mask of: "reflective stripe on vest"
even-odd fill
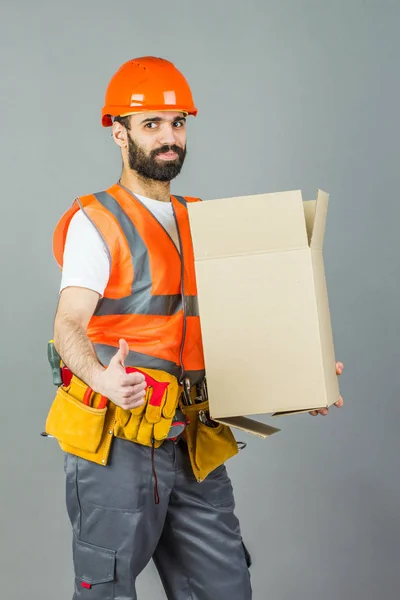
[[[181,367],[173,362],[167,360],[137,352],[130,351],[125,361],[125,365],[134,365],[139,368],[142,367],[163,370],[175,376],[179,380],[181,373]],[[103,365],[108,365],[111,359],[115,354],[117,349],[115,347],[102,344],[94,344],[95,351],[99,359]],[[204,377],[204,370],[194,371],[186,370],[185,375],[189,377],[192,384],[196,383]]]

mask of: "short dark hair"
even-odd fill
[[[114,117],[114,121],[117,122],[118,122],[122,125],[128,130],[130,130],[130,122],[129,115],[125,116],[118,116]]]

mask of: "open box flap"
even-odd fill
[[[267,438],[271,435],[280,431],[280,429],[271,426],[261,422],[250,419],[246,417],[228,417],[230,418],[218,419],[214,419],[218,422],[226,425],[258,436],[263,438]]]
[[[316,249],[322,249],[323,247],[325,232],[327,215],[328,207],[329,195],[325,192],[321,190],[318,190],[317,195],[317,199],[315,205],[315,213],[313,226],[310,244],[310,247]]]
[[[307,413],[313,411],[321,410],[328,407],[326,406],[321,406],[323,407],[316,408],[312,408],[299,410],[285,411],[275,412],[271,414],[272,417],[276,417],[293,415]]]
[[[218,259],[236,256],[259,254],[308,248],[307,234],[305,225],[302,196],[300,191],[290,191],[277,193],[228,198],[188,204],[188,211],[195,258],[196,262],[210,259]]]

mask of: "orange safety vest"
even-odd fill
[[[57,224],[53,239],[53,250],[56,260],[62,269],[63,255],[68,227],[73,216],[80,208],[94,225],[104,241],[111,261],[110,277],[106,288],[88,325],[87,334],[93,345],[101,363],[106,367],[118,348],[120,338],[124,338],[128,343],[130,351],[125,365],[163,370],[177,377],[181,384],[184,377],[189,377],[192,385],[204,377],[204,359],[197,296],[193,249],[186,203],[200,200],[195,198],[170,196],[179,234],[180,253],[164,228],[142,202],[118,182],[106,191],[77,198]]]

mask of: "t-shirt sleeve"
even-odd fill
[[[84,214],[82,210],[78,210],[73,217],[70,222],[67,234],[63,257],[63,268],[60,288],[60,292],[67,287],[75,286],[87,288],[96,291],[102,297],[110,276],[110,259],[107,247],[100,234],[88,217]]]

